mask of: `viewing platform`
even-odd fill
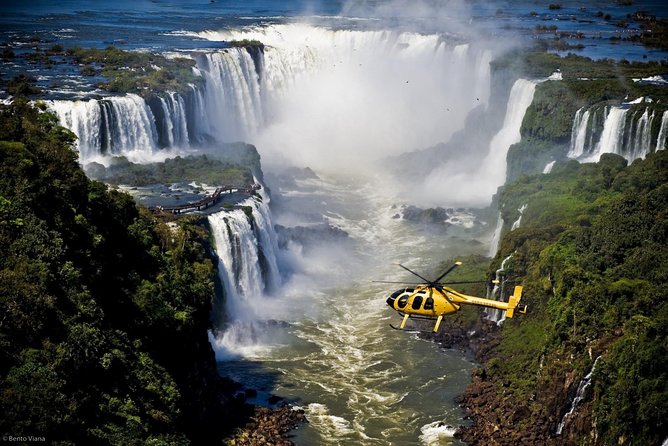
[[[177,205],[169,206],[171,205],[153,206],[148,208],[153,212],[166,212],[174,214],[180,214],[183,212],[200,211],[208,208],[218,203],[224,193],[225,194],[241,193],[250,196],[263,187],[259,184],[255,183],[245,187],[239,187],[227,185],[218,188],[211,194],[199,200]],[[233,206],[228,209],[236,209],[240,206]]]

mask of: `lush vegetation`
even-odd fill
[[[167,58],[161,55],[150,53],[126,51],[110,46],[103,50],[97,49],[69,48],[66,53],[73,61],[81,66],[82,73],[86,75],[102,75],[107,80],[100,83],[99,87],[110,92],[127,93],[135,93],[146,97],[168,91],[174,91],[182,93],[189,91],[189,84],[197,84],[203,82],[202,78],[195,75],[192,69],[195,65],[195,61],[188,58]]]
[[[260,41],[253,39],[254,40],[244,39],[242,40],[234,40],[229,42],[229,43],[232,47],[236,47],[251,48],[256,47],[260,49],[264,49],[264,44]]]
[[[668,70],[668,66],[662,63],[637,64],[619,63],[605,60],[595,61],[577,56],[560,57],[545,53],[529,53],[521,57],[518,63],[526,65],[527,71],[522,75],[532,77],[545,77],[559,68],[565,80],[543,82],[537,85],[532,103],[526,112],[521,128],[522,140],[510,148],[507,156],[508,170],[507,176],[509,181],[513,181],[524,173],[532,174],[541,172],[545,165],[552,160],[564,160],[568,151],[574,118],[577,110],[583,107],[618,105],[625,100],[647,97],[652,98],[653,102],[641,105],[659,114],[668,109],[668,89],[662,86],[632,82],[632,78],[644,77]],[[654,123],[657,132],[661,121],[657,119]]]
[[[552,434],[568,408],[580,379],[590,371],[596,358],[601,356],[593,375],[592,404],[580,409],[578,417],[591,416],[590,422],[570,431],[567,425],[565,432],[574,444],[610,444],[659,445],[668,434],[668,343],[668,293],[665,288],[668,278],[668,151],[660,151],[630,165],[618,155],[604,155],[598,164],[558,163],[551,174],[525,177],[503,189],[499,201],[506,221],[517,219],[517,207],[527,203],[520,228],[505,235],[493,267],[498,267],[502,258],[513,255],[507,266],[509,277],[521,281],[525,288],[523,300],[529,305],[530,314],[504,322],[499,346],[485,366],[485,378],[498,384],[500,406],[525,415],[511,429],[524,429],[546,419]]]
[[[138,208],[128,195],[108,190],[104,184],[89,180],[78,166],[73,133],[57,125],[55,117],[30,105],[25,99],[16,98],[11,105],[0,105],[0,335],[0,432],[15,436],[44,436],[47,441],[65,444],[182,444],[215,440],[223,419],[230,419],[222,410],[214,359],[207,337],[214,276],[211,262],[206,256],[206,236],[203,229],[184,218],[176,228],[169,228]]]
[[[220,160],[212,156],[201,155],[197,156],[175,157],[159,163],[141,164],[130,163],[125,157],[114,158],[108,168],[98,163],[91,163],[86,166],[87,173],[92,177],[110,184],[120,184],[138,186],[194,181],[211,185],[229,185],[243,187],[253,184],[253,173],[250,168]]]
[[[668,61],[636,62],[630,62],[625,60],[617,61],[609,59],[605,59],[594,61],[588,58],[571,54],[564,57],[555,54],[538,51],[527,51],[522,48],[492,62],[492,70],[507,69],[515,70],[531,78],[547,77],[557,70],[561,72],[564,79],[626,79],[665,74],[668,65]]]

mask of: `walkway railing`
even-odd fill
[[[214,193],[200,200],[183,204],[171,206],[159,206],[151,207],[150,209],[155,212],[169,212],[175,214],[180,214],[181,212],[199,210],[205,209],[215,204],[219,201],[221,195],[225,193],[230,194],[236,192],[240,192],[251,195],[262,187],[259,183],[255,183],[243,188],[228,185],[217,188]]]

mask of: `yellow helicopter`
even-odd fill
[[[524,315],[527,310],[526,305],[519,306],[522,293],[522,286],[515,286],[514,291],[507,302],[467,295],[456,291],[444,285],[471,283],[476,283],[475,281],[441,282],[444,277],[463,263],[458,261],[436,279],[431,281],[402,265],[397,265],[423,280],[424,283],[394,291],[386,301],[388,305],[404,317],[399,328],[391,327],[397,329],[404,329],[409,318],[436,320],[432,332],[437,332],[444,316],[455,313],[460,310],[462,305],[473,305],[502,310],[506,310],[506,317],[512,318],[516,310]],[[382,283],[407,283],[403,282],[390,282],[376,281]]]

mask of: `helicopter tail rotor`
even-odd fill
[[[519,303],[521,299],[523,287],[521,286],[515,286],[513,294],[510,297],[508,303],[508,308],[506,311],[506,317],[512,318],[516,309],[522,314],[525,314],[527,310],[527,306],[525,305],[520,306]]]

